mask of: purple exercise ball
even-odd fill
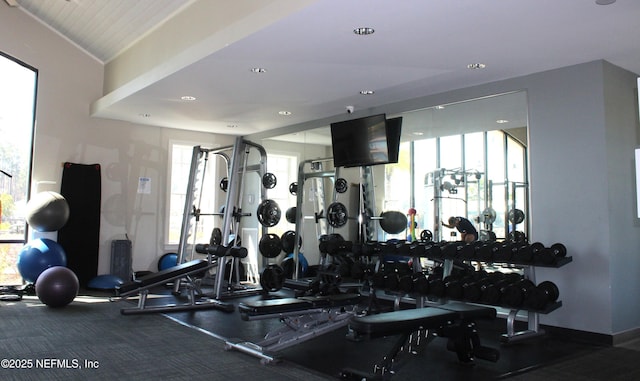
[[[36,295],[43,304],[53,308],[64,307],[73,301],[77,295],[79,290],[79,280],[73,271],[63,266],[55,266],[43,271],[38,278],[35,284]]]

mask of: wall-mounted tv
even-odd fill
[[[334,167],[346,167],[367,166],[397,162],[402,118],[386,119],[385,113],[366,117],[334,123],[331,124],[331,130]]]
[[[388,153],[389,163],[397,163],[398,161],[400,140],[401,136],[402,121],[402,117],[397,117],[395,118],[387,119],[386,122]]]

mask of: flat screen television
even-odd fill
[[[388,147],[388,163],[397,163],[398,161],[400,140],[401,135],[402,121],[402,117],[398,117],[394,118],[388,119],[387,118],[386,123],[387,143]]]
[[[349,167],[366,166],[380,164],[384,164],[389,162],[385,113],[371,116],[339,122],[331,123],[331,130],[333,157],[335,167]]]

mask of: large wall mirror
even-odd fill
[[[451,216],[465,216],[473,222],[481,233],[481,239],[502,239],[508,237],[526,237],[530,225],[528,219],[528,187],[527,152],[528,141],[526,92],[520,91],[455,103],[439,105],[397,114],[387,114],[387,118],[403,117],[399,163],[373,166],[367,171],[357,168],[333,168],[330,126],[264,139],[261,143],[268,152],[269,171],[278,174],[279,185],[268,197],[277,199],[284,213],[299,202],[296,195],[290,193],[287,185],[298,181],[300,172],[323,174],[306,177],[302,187],[302,218],[297,227],[305,241],[303,249],[309,261],[315,261],[313,253],[317,251],[317,236],[335,231],[355,241],[362,232],[360,215],[363,209],[375,217],[386,211],[399,211],[405,214],[411,207],[416,210],[417,233],[428,229],[437,240],[455,240],[454,230],[443,228],[440,222]],[[343,227],[335,229],[316,217],[322,212],[326,214],[326,208],[337,200],[348,206],[349,222]],[[392,235],[376,228],[372,238],[379,240],[394,238],[407,239],[407,230]],[[296,228],[295,224],[284,219],[275,228],[277,235]],[[345,178],[349,186],[346,192],[336,192],[335,183],[336,178]],[[371,187],[364,190],[374,201],[363,206],[363,182],[371,182]]]

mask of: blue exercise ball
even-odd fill
[[[28,242],[21,250],[18,256],[17,265],[18,271],[26,282],[34,283],[40,274],[45,270],[54,266],[67,266],[67,261],[66,254],[61,245],[51,239],[41,238]]]
[[[26,220],[30,226],[39,232],[51,232],[56,231],[63,227],[68,220],[70,213],[69,205],[63,196],[55,192],[48,191],[38,193],[29,200],[26,206]]]
[[[55,266],[47,269],[40,274],[35,284],[36,295],[42,303],[50,307],[56,308],[65,306],[72,302],[78,294],[79,288],[79,280],[73,271],[63,266]]]
[[[167,253],[160,257],[160,258],[158,262],[158,270],[161,271],[172,267],[177,266],[177,260],[178,258],[177,253]]]

